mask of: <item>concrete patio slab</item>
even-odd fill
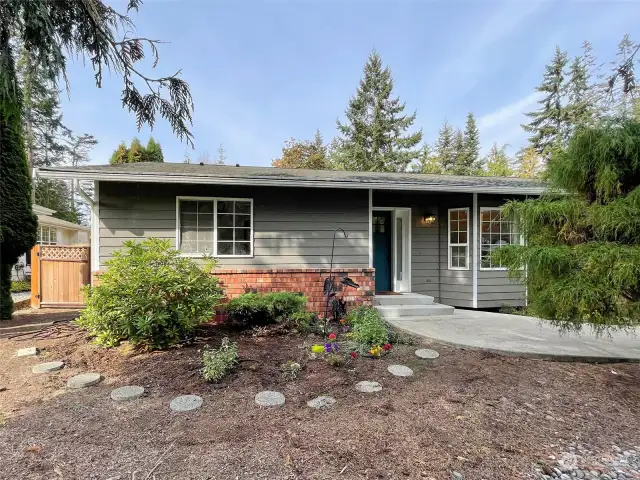
[[[453,315],[435,316],[408,319],[396,318],[388,320],[392,325],[404,331],[455,346],[517,356],[563,361],[606,362],[640,362],[640,327],[629,333],[622,331],[597,336],[586,326],[581,333],[561,332],[547,321],[525,316],[457,309]]]

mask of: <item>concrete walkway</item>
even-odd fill
[[[564,361],[608,362],[617,361],[629,361],[640,362],[640,328],[635,328],[635,333],[616,332],[598,337],[585,327],[580,334],[572,333],[561,333],[548,322],[537,318],[515,315],[456,309],[454,315],[432,316],[408,320],[397,318],[390,320],[391,324],[405,331],[441,342],[457,346],[517,356],[540,358]]]

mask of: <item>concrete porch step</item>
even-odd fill
[[[402,293],[404,294],[392,295],[376,295],[373,299],[373,304],[376,306],[387,306],[410,305],[432,305],[434,302],[434,297],[415,293]]]
[[[385,319],[395,318],[402,319],[410,317],[419,317],[439,315],[449,315],[453,314],[455,309],[451,306],[434,303],[429,305],[402,305],[380,306],[376,306],[376,308]]]

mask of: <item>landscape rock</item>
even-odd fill
[[[49,362],[38,364],[32,367],[32,373],[39,374],[44,373],[48,373],[56,371],[62,369],[65,363],[61,361],[52,361],[54,362]]]
[[[200,408],[203,403],[203,399],[196,395],[184,395],[174,398],[170,403],[170,409],[177,412],[184,412]]]
[[[77,389],[84,388],[95,385],[102,380],[102,376],[98,373],[91,372],[77,375],[70,378],[67,383],[67,387],[73,389]]]
[[[336,403],[336,399],[332,397],[328,396],[319,396],[307,402],[307,405],[312,408],[320,409],[327,408],[331,406]]]
[[[114,401],[124,401],[133,400],[141,397],[144,393],[144,388],[140,386],[124,386],[113,390],[110,395]]]
[[[395,376],[405,377],[412,376],[414,371],[410,368],[403,365],[392,364],[394,365],[389,365],[387,369],[389,372]]]
[[[273,391],[262,391],[255,395],[255,403],[263,407],[280,406],[284,405],[285,401],[285,397],[282,393]]]
[[[28,347],[26,348],[18,349],[17,352],[17,357],[31,356],[35,356],[39,354],[39,349],[36,347]]]
[[[380,383],[373,381],[361,381],[356,384],[355,388],[359,391],[365,393],[372,393],[377,392],[382,390],[382,386]]]

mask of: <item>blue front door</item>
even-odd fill
[[[373,245],[373,265],[375,269],[375,288],[377,292],[391,291],[391,234],[392,224],[390,211],[374,211],[372,215]]]

